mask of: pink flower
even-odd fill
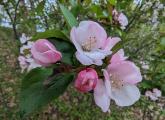
[[[75,86],[78,91],[83,92],[88,92],[94,89],[96,85],[98,80],[98,76],[96,71],[92,68],[87,68],[78,73],[77,77],[75,81]]]
[[[101,80],[99,81],[94,90],[94,98],[96,103],[103,111],[104,112],[108,111],[110,103],[110,100],[113,99],[119,107],[120,106],[129,106],[135,103],[140,98],[140,94],[139,90],[136,86],[136,84],[142,80],[142,77],[139,69],[133,62],[126,60],[126,57],[124,57],[124,52],[122,49],[117,52],[117,53],[113,55],[110,61],[111,62],[106,69],[103,70],[104,78],[105,76],[104,82]]]
[[[121,12],[118,12],[115,8],[113,11],[113,17],[115,21],[119,21],[117,22],[121,25],[121,29],[125,29],[125,28],[128,24],[128,20],[126,16],[124,16],[126,15]]]
[[[101,27],[98,23],[91,21],[82,21],[77,28],[75,27],[72,28],[70,35],[71,39],[77,50],[76,54],[76,58],[80,61],[81,64],[85,65],[89,65],[93,64],[98,65],[102,65],[103,63],[102,61],[106,56],[111,54],[111,51],[110,51],[113,46],[120,41],[120,38],[110,38],[112,37],[107,38],[107,35],[103,27]]]
[[[120,13],[118,19],[119,22],[121,26],[121,29],[125,29],[125,28],[128,24],[128,20],[126,16],[122,13]]]
[[[34,44],[31,49],[31,54],[32,52],[33,57],[37,63],[41,64],[43,66],[49,66],[49,65],[57,62],[57,61],[61,60],[62,56],[60,52],[56,50],[55,46],[52,45],[54,44],[51,44],[48,40],[44,39],[41,39],[37,40]]]

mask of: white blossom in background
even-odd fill
[[[148,70],[149,68],[149,67],[148,63],[144,62],[145,61],[140,61],[141,66],[144,70]]]
[[[19,56],[18,59],[21,70],[21,73],[23,73],[28,66],[28,62],[27,64],[26,59],[24,56]]]
[[[41,67],[41,65],[35,62],[35,60],[31,57],[32,58],[27,58],[26,60],[28,63],[27,71],[31,71],[29,70],[39,67]]]
[[[3,0],[4,3],[7,3],[9,1],[7,0]]]
[[[20,48],[20,56],[18,58],[19,63],[21,70],[22,73],[26,71],[26,70],[29,71],[32,69],[36,68],[37,67],[41,67],[41,65],[37,64],[34,60],[30,51],[30,48],[31,50],[33,44],[35,43],[31,41],[30,42],[31,37],[26,36],[24,32],[20,38],[20,41],[22,45]]]
[[[150,98],[150,100],[155,101],[159,99],[160,96],[161,98],[162,94],[162,93],[159,89],[155,88],[151,91],[147,91],[145,92],[145,96]]]
[[[152,19],[152,23],[154,23],[158,22],[158,17],[159,13],[157,9],[156,8],[153,12],[153,15],[151,21]]]
[[[3,10],[3,6],[1,4],[0,6],[0,12],[4,11]]]
[[[141,9],[141,12],[142,10],[144,14],[145,13],[149,10],[151,9],[152,11],[151,16],[148,20],[148,24],[151,24],[152,26],[152,30],[153,30],[157,29],[160,22],[159,20],[160,16],[165,16],[165,12],[164,14],[163,11],[165,8],[165,6],[159,1],[161,0],[153,0],[155,1],[151,0],[149,0],[145,2]],[[142,16],[144,17],[147,15],[145,14]]]
[[[152,7],[153,3],[154,2],[148,1],[146,1],[143,6],[142,5],[141,11],[145,11]]]
[[[23,44],[20,48],[20,53],[23,54],[27,54],[27,52],[30,48],[31,50],[32,45],[31,47],[31,44],[28,44],[29,42],[27,44]]]
[[[22,33],[22,36],[20,38],[20,42],[23,44],[27,42],[27,41],[31,39],[31,37],[26,36],[25,33]]]
[[[153,92],[156,97],[161,97],[162,95],[161,91],[156,88],[155,89],[154,87]]]
[[[133,3],[137,5],[141,5],[142,1],[143,0],[134,0]]]

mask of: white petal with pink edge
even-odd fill
[[[114,90],[110,93],[112,93],[111,95],[111,99],[113,99],[116,103],[118,106],[128,106],[132,105],[137,101],[140,99],[140,92],[138,88],[134,85],[126,84],[128,85],[125,85],[119,89]]]
[[[109,109],[110,103],[110,99],[106,92],[105,86],[103,81],[102,80],[98,80],[98,82],[94,90],[94,98],[96,105],[97,105],[101,108],[103,112],[107,112]]]

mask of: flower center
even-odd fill
[[[120,89],[123,85],[123,80],[122,80],[117,76],[119,75],[113,74],[110,75],[110,80],[112,88],[113,89]]]
[[[97,42],[95,35],[94,37],[89,37],[89,39],[82,43],[82,48],[84,51],[88,51],[88,52],[92,50],[92,47],[93,49],[96,45],[96,41]]]

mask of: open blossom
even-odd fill
[[[22,74],[25,70],[30,71],[30,70],[35,68],[37,67],[41,67],[41,65],[37,63],[36,62],[33,58],[31,53],[30,51],[34,43],[35,42],[30,41],[31,37],[28,37],[23,33],[21,37],[20,36],[20,41],[22,44],[22,46],[20,48],[20,56],[18,58],[19,63],[21,70]]]
[[[27,58],[26,60],[28,63],[27,71],[29,71],[33,69],[39,67],[43,67],[35,61],[32,57]]]
[[[112,13],[113,13],[113,19],[119,23],[121,27],[121,29],[125,29],[128,24],[128,20],[126,16],[126,15],[121,12],[118,12],[115,8]]]
[[[102,110],[104,112],[108,111],[111,99],[115,101],[118,106],[129,106],[135,103],[140,98],[140,94],[139,90],[136,86],[136,84],[142,80],[142,77],[139,68],[132,62],[127,60],[126,61],[127,57],[124,57],[124,52],[122,49],[117,52],[117,53],[113,55],[107,68],[103,70],[104,78],[105,78],[103,83],[103,79],[99,81],[94,90],[94,98],[96,103]]]
[[[78,27],[73,27],[70,34],[71,38],[71,39],[77,50],[76,54],[76,58],[80,61],[81,64],[85,65],[89,65],[93,64],[98,65],[102,65],[103,63],[102,61],[106,56],[111,54],[111,51],[110,51],[113,46],[120,41],[120,38],[115,37],[115,38],[107,37],[106,31],[105,31],[103,27],[101,27],[98,23],[91,21],[81,21]]]
[[[20,42],[23,44],[27,42],[27,41],[31,39],[31,37],[26,36],[25,33],[22,33],[22,36],[20,38]]]
[[[87,68],[79,72],[75,81],[75,86],[78,91],[83,92],[88,92],[94,89],[96,85],[98,80],[98,76],[96,71],[92,68]]]
[[[58,51],[56,49],[54,45],[47,40],[45,39],[41,39],[37,40],[34,44],[31,49],[31,54],[32,52],[33,57],[37,63],[42,65],[43,66],[49,66],[51,64],[56,63],[56,62],[61,60],[62,56],[62,54]]]
[[[25,55],[30,54],[30,51],[29,51],[32,47],[34,43],[35,42],[29,41],[28,40],[27,44],[23,44],[20,48],[20,53],[23,54],[27,54]]]
[[[33,58],[30,57],[28,58],[24,56],[19,56],[18,58],[19,64],[21,68],[21,72],[22,74],[25,70],[30,71],[32,69],[36,68],[37,67],[41,67],[41,65],[36,63]]]
[[[19,56],[18,58],[19,64],[21,68],[21,73],[25,72],[24,71],[28,66],[28,64],[25,57],[23,56]]]

